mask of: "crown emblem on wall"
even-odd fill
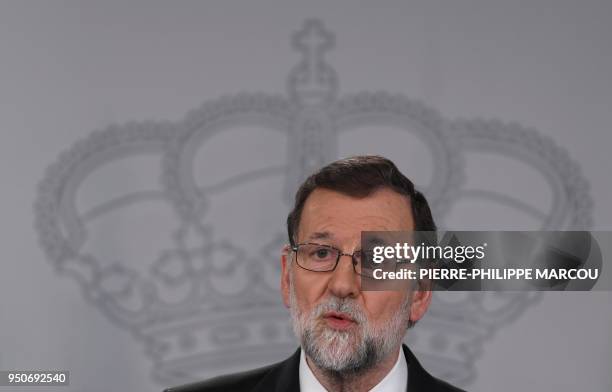
[[[297,345],[278,291],[278,253],[285,240],[283,224],[293,194],[306,175],[339,157],[344,135],[359,127],[394,128],[417,139],[432,158],[429,184],[422,185],[438,221],[443,223],[459,197],[482,200],[535,217],[539,228],[586,228],[591,225],[592,207],[587,184],[577,164],[553,141],[534,130],[493,120],[447,120],[426,105],[399,94],[363,92],[339,97],[338,73],[325,61],[325,53],[334,46],[334,37],[319,20],[308,20],[292,39],[293,46],[302,56],[287,78],[287,95],[239,94],[211,101],[188,113],[181,122],[144,122],[110,126],[77,142],[49,166],[39,186],[35,207],[36,225],[42,248],[59,273],[71,276],[80,286],[85,298],[117,325],[130,331],[153,363],[153,376],[161,383],[170,385],[261,365],[285,358]],[[477,376],[473,365],[486,339],[538,298],[538,293],[467,293],[447,298],[440,292],[426,318],[408,334],[408,341],[435,374],[463,386]],[[482,152],[518,160],[543,177],[552,194],[544,211],[507,195],[468,187],[470,172],[466,168],[467,155]],[[385,134],[370,136],[384,144]]]

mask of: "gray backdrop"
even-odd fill
[[[2,126],[2,236],[5,267],[0,274],[0,369],[68,369],[72,373],[70,391],[149,390],[281,359],[295,347],[276,288],[278,251],[282,243],[289,196],[302,176],[327,161],[357,153],[377,153],[391,157],[428,195],[440,226],[458,229],[612,229],[609,147],[612,143],[608,117],[612,100],[611,2],[602,1],[431,1],[348,1],[68,2],[0,2],[0,119]],[[475,391],[552,390],[611,391],[612,293],[546,293],[438,295],[434,307],[406,338],[432,372]]]

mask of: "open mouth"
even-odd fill
[[[326,312],[323,317],[329,327],[339,330],[344,330],[348,329],[357,324],[355,320],[345,313],[337,312]]]

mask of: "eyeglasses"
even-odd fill
[[[347,256],[351,257],[353,268],[356,273],[364,277],[372,277],[374,266],[371,262],[371,257],[364,257],[364,252],[358,250],[351,254],[344,253],[340,250],[332,246],[314,243],[301,243],[296,245],[292,245],[291,248],[296,254],[296,261],[299,266],[304,269],[315,272],[329,272],[335,270],[341,256]]]

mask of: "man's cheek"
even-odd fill
[[[325,287],[320,280],[301,279],[296,276],[295,284],[295,288],[298,299],[304,306],[311,308],[315,307],[317,303],[322,302],[325,295]]]
[[[398,295],[391,295],[387,292],[375,291],[364,293],[365,301],[364,312],[369,322],[378,325],[387,322],[396,312],[400,311],[401,303],[403,302],[403,298]]]

